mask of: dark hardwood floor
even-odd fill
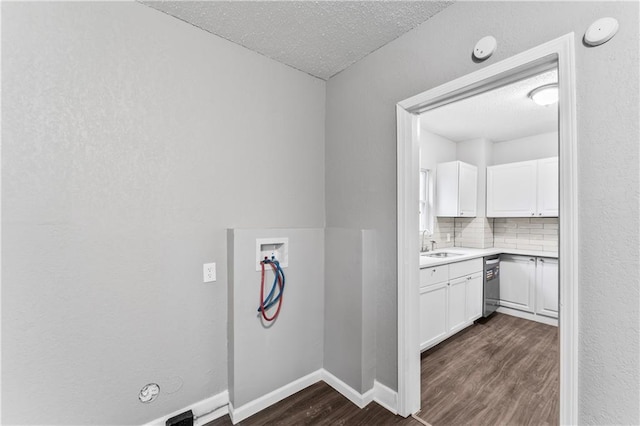
[[[276,425],[280,426],[299,425],[350,425],[358,426],[373,425],[400,425],[421,426],[419,422],[402,418],[394,415],[376,403],[371,403],[361,410],[355,405],[324,382],[319,382],[260,412],[239,423],[239,425],[248,426]],[[207,426],[228,426],[232,425],[228,415],[207,424]]]
[[[422,409],[417,415],[434,426],[455,425],[558,425],[558,395],[559,353],[557,328],[501,314],[495,314],[487,320],[482,320],[453,337],[422,354]],[[284,400],[241,422],[242,426],[283,425],[396,425],[421,426],[416,420],[393,415],[375,402],[361,410],[325,383],[320,382]],[[211,422],[206,426],[228,426],[232,424],[228,415]]]
[[[453,337],[422,354],[422,392],[421,396],[422,408],[419,416],[435,426],[446,425],[557,425],[559,418],[559,350],[558,328],[502,314],[494,314],[487,320],[482,320]]]

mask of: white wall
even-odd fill
[[[324,129],[325,83],[136,2],[2,3],[2,392],[3,424],[141,424],[227,389],[227,298],[226,227],[324,227]],[[150,381],[161,384],[161,396],[152,404],[141,404],[136,397],[141,387]],[[218,262],[218,281],[202,284],[202,263]],[[267,180],[278,184],[276,193],[263,189]]]
[[[375,323],[376,319],[375,296],[363,286],[377,282],[377,277],[372,276],[376,262],[376,236],[372,231],[347,229],[327,228],[325,232],[325,277],[325,313],[324,368],[356,391],[363,394],[373,388],[375,376]],[[353,256],[341,256],[346,248]]]
[[[492,165],[496,165],[522,161],[533,160],[558,156],[558,132],[556,131],[517,139],[508,141],[494,142],[492,149]]]
[[[420,168],[429,169],[435,172],[437,164],[456,160],[457,147],[455,142],[421,128],[420,133]]]
[[[228,236],[230,246],[229,257],[229,357],[230,361],[229,382],[229,396],[235,410],[244,405],[320,369],[323,365],[324,313],[324,229],[291,229],[281,228],[268,230],[260,229],[229,229]],[[263,321],[257,311],[261,278],[261,272],[256,271],[256,238],[288,238],[288,266],[284,268],[285,282],[281,311],[277,319],[270,323]],[[265,288],[267,293],[273,281],[273,274],[268,267]],[[275,311],[268,311],[271,316]]]
[[[640,424],[640,386],[638,277],[639,273],[639,133],[638,59],[639,43],[638,3],[632,2],[514,2],[457,2],[415,29],[393,41],[329,80],[327,88],[326,163],[326,209],[328,226],[375,229],[380,237],[378,258],[387,260],[377,270],[381,283],[375,290],[377,299],[377,380],[393,388],[397,387],[396,178],[396,126],[395,103],[570,32],[575,32],[579,170],[580,301],[579,362],[579,424]],[[604,16],[613,16],[620,22],[620,31],[610,42],[595,48],[586,48],[580,40],[589,24]],[[473,63],[470,53],[477,40],[488,34],[495,36],[499,46],[493,57],[482,63]],[[609,284],[603,286],[603,276]]]
[[[433,133],[424,127],[420,128],[420,167],[431,170],[434,181],[437,179],[436,170],[437,164],[456,160],[457,147],[456,143],[439,135]],[[453,218],[436,217],[434,219],[434,228],[431,236],[425,236],[424,241],[422,241],[423,236],[420,232],[420,244],[431,248],[430,241],[436,241],[436,248],[452,247],[454,244],[454,239]],[[447,233],[450,237],[447,242]]]

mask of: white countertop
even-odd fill
[[[428,253],[448,252],[462,254],[457,256],[442,258],[436,258],[425,256],[421,252],[420,261],[420,268],[442,265],[482,257],[499,254],[507,254],[539,257],[558,258],[558,253],[554,252],[535,250],[529,250],[505,248],[497,248],[479,249],[455,247],[440,249]]]

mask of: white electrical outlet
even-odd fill
[[[208,263],[203,265],[203,281],[204,283],[217,281],[216,280],[216,263]]]

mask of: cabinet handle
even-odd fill
[[[432,272],[435,273],[436,271],[436,269],[433,269]]]
[[[533,212],[530,214],[533,216],[536,214]]]
[[[544,263],[544,259],[540,259],[538,260],[542,263]]]
[[[532,262],[536,260],[534,258],[530,258],[530,259],[528,260]]]
[[[460,212],[461,217],[463,215],[465,214],[462,212]]]
[[[542,216],[542,213],[539,213],[539,216]]]

